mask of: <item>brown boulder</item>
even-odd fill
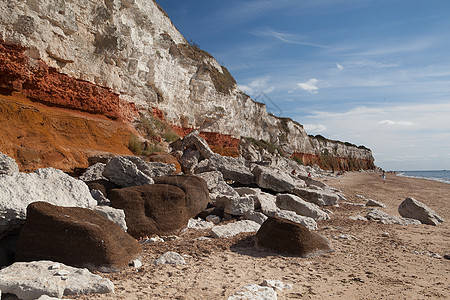
[[[175,174],[181,173],[181,166],[177,159],[173,156],[167,153],[161,152],[156,152],[152,153],[147,156],[147,160],[150,162],[160,162],[165,163],[174,164],[176,169]]]
[[[266,248],[273,251],[301,256],[302,257],[309,257],[319,255],[333,251],[330,247],[329,241],[324,237],[314,232],[309,231],[307,228],[300,224],[292,222],[287,220],[274,217],[269,217],[261,226],[256,235],[255,240],[256,247]]]
[[[85,182],[89,188],[89,190],[99,190],[104,196],[108,198],[108,196],[111,190],[114,189],[119,188],[118,186],[111,182],[107,180],[103,179],[93,181]]]
[[[27,216],[26,223],[20,234],[16,251],[16,261],[50,260],[77,267],[85,267],[91,270],[98,270],[104,272],[114,272],[127,267],[130,261],[139,257],[142,251],[136,240],[126,233],[116,224],[102,217],[94,211],[83,208],[55,206],[45,202],[34,202],[27,207]]]
[[[163,184],[153,184],[149,185],[136,186],[113,190],[109,193],[109,197],[112,207],[116,208],[123,209],[125,213],[125,218],[128,228],[127,232],[131,235],[136,238],[154,234],[171,234],[176,233],[187,225],[188,220],[191,216],[188,212],[188,208],[186,199],[186,195],[183,190],[173,185]]]
[[[153,177],[155,184],[167,184],[171,185],[176,186],[184,191],[186,195],[186,205],[188,209],[189,216],[193,217],[206,208],[210,200],[208,187],[204,179],[191,175],[177,175],[179,176]]]

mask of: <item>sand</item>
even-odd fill
[[[426,204],[449,222],[437,226],[423,225],[385,225],[374,222],[352,221],[348,217],[352,215],[366,215],[368,208],[346,204],[329,208],[334,213],[329,221],[319,222],[319,233],[329,238],[335,251],[323,256],[311,258],[288,257],[266,252],[255,251],[251,234],[245,234],[231,239],[200,241],[194,239],[208,233],[189,231],[181,234],[178,240],[152,245],[144,245],[143,267],[133,270],[129,269],[120,273],[101,275],[111,279],[115,285],[115,294],[82,296],[76,299],[225,299],[245,285],[252,283],[260,283],[265,279],[276,279],[293,285],[293,289],[278,294],[278,299],[450,299],[450,261],[443,258],[435,258],[435,254],[442,256],[450,253],[450,185],[432,181],[399,177],[389,174],[384,185],[379,173],[348,173],[338,178],[325,180],[327,184],[342,190],[350,203],[366,203],[358,195],[377,200],[388,206],[382,210],[398,217],[397,207],[407,197],[412,197]],[[153,266],[152,261],[167,250],[176,251],[186,256],[186,266]]]

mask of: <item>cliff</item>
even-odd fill
[[[72,1],[29,0],[25,1],[1,1],[0,6],[0,39],[4,41],[0,50],[0,73],[2,77],[0,85],[2,94],[19,93],[34,101],[47,105],[78,110],[93,114],[101,114],[111,119],[130,120],[137,112],[144,113],[164,112],[157,115],[169,122],[178,133],[183,135],[193,129],[199,129],[217,151],[235,155],[241,137],[250,137],[257,141],[262,140],[281,148],[286,155],[298,157],[305,163],[317,163],[326,168],[334,167],[347,169],[374,168],[371,150],[350,144],[308,136],[303,126],[289,119],[276,117],[268,113],[264,104],[257,103],[239,90],[231,74],[208,53],[189,44],[174,26],[165,12],[153,1],[136,0]]]

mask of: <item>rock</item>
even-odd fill
[[[203,220],[199,218],[200,219],[189,219],[187,227],[191,229],[199,230],[203,230],[210,229],[214,227],[214,223],[207,221]]]
[[[292,211],[283,210],[279,210],[269,216],[276,217],[296,223],[304,226],[309,230],[314,231],[312,230],[317,230],[318,228],[317,224],[313,218],[299,215]]]
[[[371,199],[367,199],[366,206],[372,206],[385,208],[386,206],[386,205],[378,201]]]
[[[217,186],[211,190],[210,197],[212,202],[214,203],[219,199],[224,196],[230,198],[239,198],[239,195],[233,188],[223,181],[220,181]]]
[[[51,261],[42,260],[31,262],[17,262],[6,268],[0,270],[0,289],[4,293],[11,293],[17,295],[20,299],[29,300],[37,299],[43,295],[60,298],[64,296],[103,293],[114,293],[114,285],[110,280],[91,273],[86,269],[79,269],[61,264],[57,270],[51,268],[55,263]]]
[[[349,219],[357,221],[367,221],[369,220],[365,217],[360,215],[357,215],[353,216],[349,216]]]
[[[18,232],[25,222],[26,214],[26,209],[29,204],[36,201],[45,201],[59,206],[82,207],[92,207],[98,204],[92,197],[86,184],[82,181],[73,178],[59,170],[50,168],[39,169],[32,173],[27,174],[23,173],[16,173],[10,176],[0,176],[0,239],[11,233]]]
[[[326,191],[318,190],[314,190],[307,188],[297,188],[292,191],[293,195],[294,194],[309,202],[316,204],[320,206],[329,206],[337,204],[338,198],[340,197],[335,194]]]
[[[90,190],[91,196],[96,200],[98,205],[107,206],[111,205],[110,204],[110,200],[105,197],[103,193],[99,190],[95,189],[91,189],[93,190]]]
[[[37,300],[63,300],[60,298],[52,297],[46,296],[48,295],[44,295],[40,296]],[[66,299],[68,299],[67,297]]]
[[[308,187],[317,187],[321,189],[325,189],[329,187],[324,183],[307,176],[299,175],[296,176],[301,179],[305,182]]]
[[[138,268],[142,267],[142,262],[138,259],[134,259],[136,260],[132,260],[130,263],[130,265],[134,268]]]
[[[142,251],[137,242],[117,225],[89,209],[72,207],[58,207],[45,202],[36,202],[29,205],[27,209],[27,218],[25,226],[22,228],[17,245],[16,254],[16,261],[52,260],[78,267],[84,267],[105,272],[117,271],[127,267],[130,261],[140,256]]]
[[[255,222],[261,225],[267,218],[267,216],[262,213],[258,212],[251,211],[250,213],[250,211],[246,213],[245,216],[247,219]]]
[[[203,138],[199,136],[199,132],[197,131],[192,131],[192,132],[185,136],[182,141],[182,146],[183,150],[186,149],[197,149],[202,157],[208,159],[215,154],[213,152],[210,148],[207,142]]]
[[[205,219],[210,215],[214,215],[220,217],[218,218],[223,218],[223,209],[218,207],[210,207],[197,214],[196,218],[200,218]]]
[[[267,286],[272,288],[276,291],[282,291],[286,289],[293,289],[293,286],[290,284],[286,284],[278,280],[269,280],[265,279],[261,285],[263,286]]]
[[[237,187],[233,189],[240,195],[238,196],[252,195],[256,195],[262,192],[261,191],[261,190],[257,188],[241,187]]]
[[[135,186],[119,189],[115,189],[110,192],[110,198],[112,207],[125,210],[125,220],[128,228],[127,232],[132,236],[136,238],[152,235],[152,234],[165,235],[176,233],[187,225],[189,218],[195,216],[189,213],[188,204],[185,192],[177,186],[166,184],[154,184],[150,185]]]
[[[220,184],[218,183],[224,183],[224,179],[222,173],[218,171],[209,171],[211,172],[207,172],[196,174],[196,176],[202,178],[206,183],[210,192],[214,189]]]
[[[377,209],[372,209],[367,213],[366,218],[369,220],[375,220],[383,224],[388,224],[409,225],[417,225],[421,224],[421,222],[417,220],[413,219],[405,218],[394,216],[392,216],[384,212]]]
[[[216,206],[223,208],[225,213],[232,215],[239,216],[243,216],[248,212],[252,212],[254,209],[254,201],[253,197],[248,196],[236,197],[232,197],[224,195],[216,198],[215,202]]]
[[[19,173],[19,168],[15,160],[12,158],[0,152],[0,175],[12,175],[16,173]]]
[[[86,182],[86,183],[91,191],[94,190],[99,190],[107,199],[109,196],[109,192],[114,189],[119,188],[119,186],[107,180],[95,180],[97,181],[92,181]]]
[[[141,185],[152,184],[154,183],[152,179],[139,170],[137,166],[133,162],[126,158],[122,157],[115,157],[110,160],[106,166],[103,175],[105,177],[113,183],[121,187],[137,186]]]
[[[399,206],[398,211],[401,216],[407,218],[418,220],[423,224],[434,225],[438,225],[445,220],[438,215],[432,210],[423,203],[416,200],[412,198],[406,198]]]
[[[160,162],[168,164],[173,164],[175,168],[175,174],[178,174],[182,172],[180,163],[178,161],[175,157],[167,153],[163,152],[155,152],[148,155],[147,158],[149,162]],[[171,175],[173,174],[168,174]]]
[[[316,220],[326,220],[330,219],[329,215],[323,211],[316,205],[313,203],[307,202],[297,196],[289,194],[278,194],[276,200],[276,205],[281,209],[292,211],[300,215],[310,217]]]
[[[187,149],[183,154],[180,159],[180,163],[184,172],[187,174],[193,174],[194,170],[197,166],[200,158],[200,154],[199,150]]]
[[[307,228],[299,224],[286,220],[274,217],[269,217],[261,226],[255,237],[255,245],[258,247],[265,248],[276,252],[287,253],[304,257],[310,257],[327,253],[333,251],[330,247],[329,241],[324,237],[314,232],[309,231]]]
[[[137,167],[139,171],[140,171],[149,177],[155,177],[168,176],[173,174],[176,170],[175,165],[166,163],[158,162],[147,162],[140,158],[141,157],[133,156],[126,156],[125,158],[133,162]]]
[[[258,299],[265,300],[276,300],[277,298],[277,294],[272,287],[262,286],[255,284],[250,284],[245,286],[241,289],[241,290],[228,297],[227,300],[260,300]]]
[[[268,193],[262,192],[260,192],[255,196],[256,200],[255,209],[261,209],[262,212],[266,215],[272,215],[279,210],[277,206],[276,205],[276,196],[273,195]]]
[[[224,180],[231,180],[238,183],[245,185],[252,184],[254,181],[254,177],[250,170],[245,166],[245,162],[243,158],[225,157],[219,155],[214,153],[208,160],[207,171],[220,171],[223,175]]]
[[[156,265],[166,264],[175,265],[185,265],[186,263],[184,258],[179,254],[175,252],[169,251],[165,253],[153,262]]]
[[[96,206],[92,209],[103,217],[113,222],[119,226],[126,232],[127,230],[127,226],[125,220],[125,214],[123,210],[121,209],[117,209],[112,207],[106,206]]]
[[[450,260],[450,255],[448,254],[447,254],[442,257],[445,259]]]
[[[259,224],[253,221],[249,220],[241,220],[243,221],[238,221],[233,223],[229,223],[225,225],[214,226],[212,230],[211,231],[211,235],[215,238],[226,238],[234,236],[241,233],[250,232],[257,232],[260,226]]]
[[[86,182],[89,181],[103,180],[106,179],[103,175],[104,169],[105,171],[106,164],[102,163],[97,163],[93,165],[92,165],[86,169],[86,170],[78,179]]]
[[[188,210],[189,216],[192,217],[196,215],[200,212],[205,209],[210,201],[208,189],[206,182],[204,180],[193,175],[176,175],[178,176],[155,177],[153,181],[157,184],[167,184],[175,186],[181,189],[186,195],[186,206]]]
[[[221,218],[219,216],[215,215],[209,215],[206,217],[206,221],[211,222],[214,224],[219,224],[221,220]]]
[[[294,188],[298,187],[302,187],[306,186],[305,182],[301,180],[294,180],[289,174],[279,170],[257,165],[257,166],[253,168],[252,173],[254,174],[256,183],[259,187],[275,191],[276,192],[291,192]]]

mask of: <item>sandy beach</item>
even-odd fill
[[[386,225],[370,221],[353,221],[348,218],[354,215],[366,215],[369,209],[362,206],[341,203],[338,207],[329,208],[333,213],[330,221],[319,221],[319,232],[331,241],[334,252],[323,256],[311,258],[288,257],[254,250],[252,234],[241,235],[235,238],[219,240],[194,240],[200,236],[207,236],[208,232],[187,231],[179,235],[179,239],[158,244],[144,245],[143,267],[136,269],[129,269],[120,273],[101,275],[112,280],[115,285],[115,294],[82,296],[75,299],[225,299],[249,283],[261,284],[264,279],[275,279],[292,285],[293,289],[278,293],[278,299],[450,299],[450,261],[442,257],[450,252],[450,185],[445,183],[400,177],[388,173],[385,185],[378,173],[360,173],[356,172],[324,181],[329,185],[342,190],[349,203],[365,203],[358,195],[379,201],[387,205],[381,210],[398,217],[397,207],[407,197],[412,197],[426,204],[447,221],[439,226],[421,225]],[[154,267],[152,261],[170,249],[186,256],[186,265],[178,266],[163,265]]]

